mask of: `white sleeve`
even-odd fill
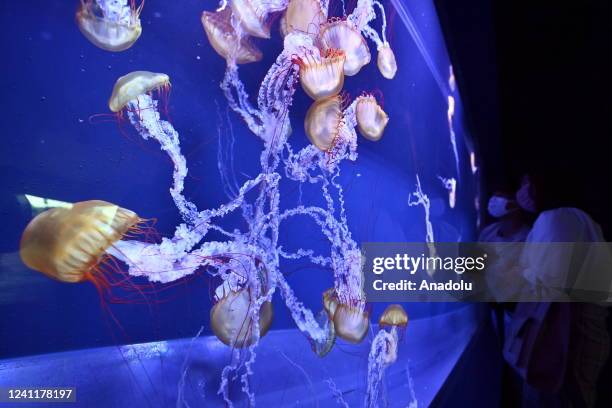
[[[532,284],[532,289],[549,299],[556,294],[563,296],[569,293],[571,289],[582,291],[586,301],[600,291],[598,297],[603,296],[610,286],[612,279],[612,256],[605,244],[594,244],[586,248],[583,243],[604,241],[600,226],[582,211],[574,208],[562,208],[545,212],[540,215],[527,239],[528,244],[525,248],[521,257],[521,262],[524,266],[523,277]],[[577,265],[574,258],[577,256],[582,257]],[[555,242],[560,244],[556,245],[537,244]],[[579,269],[573,271],[571,267]]]
[[[520,260],[523,270],[523,276],[531,285],[532,295],[535,299],[553,299],[559,297],[564,297],[564,293],[567,288],[568,275],[573,251],[573,244],[580,234],[575,218],[563,211],[554,210],[541,213],[527,237],[527,244],[524,249]],[[558,245],[546,245],[552,242],[565,243]]]

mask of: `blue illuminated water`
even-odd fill
[[[169,300],[147,299],[148,304],[110,304],[117,325],[101,307],[99,295],[91,284],[61,284],[25,268],[18,256],[20,234],[35,212],[25,195],[71,202],[101,198],[137,212],[141,217],[157,219],[156,230],[168,237],[181,220],[169,194],[172,166],[155,144],[141,140],[129,125],[98,114],[109,114],[107,102],[116,78],[136,69],[168,73],[173,84],[168,107],[172,124],[180,135],[182,148],[190,166],[184,194],[201,208],[212,208],[228,200],[216,166],[220,138],[225,149],[230,128],[234,135],[234,172],[239,183],[258,173],[261,143],[228,107],[219,87],[226,64],[209,46],[200,23],[200,13],[213,3],[189,0],[178,2],[147,0],[142,16],[143,34],[134,47],[122,53],[110,53],[94,47],[80,33],[73,19],[78,1],[50,0],[38,2],[4,2],[1,7],[2,53],[5,59],[0,77],[2,114],[0,160],[0,218],[2,222],[0,245],[0,358],[131,343],[191,337],[204,325],[204,336],[209,335],[210,283],[204,275],[172,289]],[[423,206],[408,207],[408,196],[415,191],[417,174],[429,202],[435,241],[473,240],[476,224],[477,175],[473,174],[470,162],[471,145],[463,124],[460,94],[448,85],[450,62],[432,1],[386,2],[389,24],[388,38],[396,54],[399,71],[394,81],[384,80],[372,62],[357,77],[346,78],[345,88],[353,97],[372,90],[384,96],[384,108],[391,119],[382,140],[376,144],[360,137],[357,162],[344,164],[340,181],[344,185],[349,224],[355,241],[424,241],[426,232]],[[287,262],[281,266],[298,297],[318,312],[322,292],[333,284],[331,272],[308,264]],[[252,95],[282,46],[275,24],[271,41],[259,41],[265,60],[241,68],[241,76]],[[299,218],[287,224],[281,234],[281,243],[289,249],[307,245],[316,249],[325,247],[319,230]],[[295,148],[307,145],[302,124],[310,99],[298,89],[293,107],[291,142]],[[287,182],[280,185],[285,206],[320,200],[320,192]],[[424,319],[462,306],[443,304],[407,304],[406,309],[411,319]],[[276,297],[273,330],[295,328],[282,301]],[[448,95],[455,99],[453,123],[459,161],[455,160],[448,119]],[[456,207],[450,208],[449,195],[439,177],[457,179]],[[407,29],[405,13],[397,13],[391,2],[408,8],[413,26]],[[377,316],[386,305],[374,304],[372,316]],[[226,222],[229,227],[238,220],[230,217]]]

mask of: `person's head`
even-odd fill
[[[502,191],[497,191],[490,197],[487,208],[488,212],[492,217],[497,218],[502,218],[516,212],[519,208],[518,204],[514,199],[512,194]]]
[[[576,169],[569,168],[565,169],[553,168],[537,168],[524,175],[522,179],[521,185],[516,194],[516,201],[521,208],[530,213],[535,214],[544,211],[562,207],[574,207],[578,208],[582,207],[583,190],[585,183],[582,177]]]
[[[536,199],[538,190],[537,185],[530,176],[526,174],[522,179],[521,184],[515,195],[516,202],[521,209],[530,213],[535,213],[538,211],[538,207]]]

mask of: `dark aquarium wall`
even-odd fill
[[[0,166],[2,233],[0,237],[0,386],[77,386],[78,401],[86,406],[176,406],[217,406],[257,402],[265,405],[374,406],[385,399],[390,406],[429,405],[481,329],[482,310],[469,304],[409,303],[401,305],[410,323],[384,332],[399,341],[395,365],[372,363],[379,322],[387,304],[369,303],[360,289],[359,248],[363,242],[452,242],[473,240],[478,222],[479,159],[465,126],[461,99],[433,1],[295,1],[306,8],[289,17],[288,2],[237,1],[236,5],[208,1],[144,2],[75,1],[5,1],[1,7],[3,65],[1,79],[3,115]],[[132,43],[108,46],[96,42],[95,30],[116,37],[122,24],[133,25],[139,18],[141,33]],[[312,4],[329,8],[301,31],[287,23],[312,13]],[[340,74],[330,64],[331,57],[344,59],[343,84],[331,91],[323,89]],[[358,63],[364,44],[371,60],[351,73],[347,63]],[[128,15],[108,15],[116,2]],[[322,301],[324,291],[337,309],[335,314]],[[65,366],[54,382],[45,374]],[[32,228],[33,217],[54,213]],[[341,320],[342,310],[360,322]],[[380,69],[379,53],[388,53]],[[80,260],[77,249],[91,257]],[[135,71],[148,71],[118,80]]]

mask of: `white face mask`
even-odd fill
[[[488,203],[488,211],[491,216],[496,218],[500,218],[515,210],[513,209],[508,209],[510,200],[506,198],[494,195],[490,199]]]

